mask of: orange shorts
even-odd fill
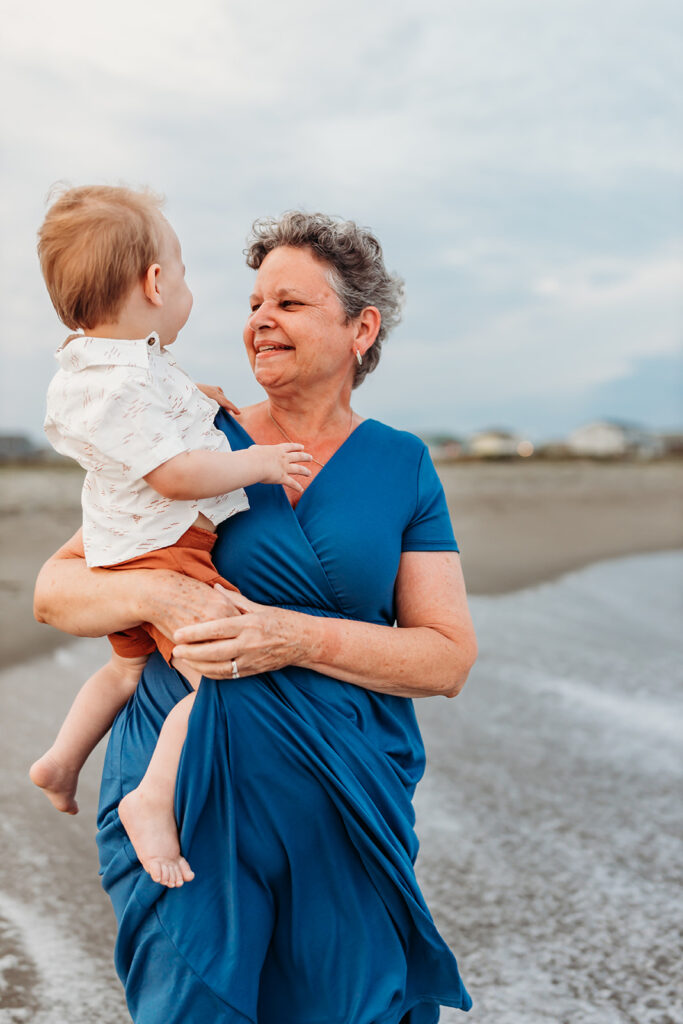
[[[105,568],[113,570],[122,569],[170,569],[211,585],[219,583],[227,589],[237,591],[236,587],[218,574],[211,559],[211,552],[216,540],[216,534],[199,527],[193,526],[171,546],[155,550]],[[151,624],[146,624],[109,635],[109,639],[116,654],[124,658],[132,658],[147,655],[158,649],[166,661],[170,663],[174,643]]]

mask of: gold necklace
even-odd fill
[[[271,413],[270,406],[268,408],[268,414],[271,420],[282,435],[289,443],[302,443],[300,442],[296,442],[288,435],[280,424]],[[353,421],[353,411],[352,409],[347,433],[342,444],[347,440],[350,435]],[[320,467],[323,468],[325,464],[320,462],[311,456],[311,461]]]

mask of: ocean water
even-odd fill
[[[682,893],[683,553],[673,552],[602,563],[543,586],[505,596],[471,601],[482,653],[467,685],[457,700],[433,699],[416,702],[428,753],[428,773],[418,790],[419,878],[437,922],[454,949],[476,1006],[468,1016],[444,1008],[442,1024],[468,1020],[478,1024],[682,1024],[683,998],[680,984]],[[107,645],[81,640],[47,658],[17,666],[0,675],[0,715],[4,725],[1,764],[3,858],[0,862],[0,1024],[124,1024],[129,1020],[111,962],[115,929],[107,900],[99,888],[93,833],[98,757],[88,766],[82,786],[82,813],[75,819],[56,814],[25,780],[25,767],[49,739],[80,681],[100,662]]]
[[[679,1024],[683,1021],[682,953],[683,897],[683,552],[634,557],[598,564],[549,584],[507,596],[472,600],[481,653],[475,670],[449,715],[442,701],[422,701],[418,709],[428,750],[428,772],[418,792],[419,875],[441,929],[454,949],[475,1004],[467,1019],[485,1024]],[[444,1023],[465,1019],[459,1013],[443,1010]]]

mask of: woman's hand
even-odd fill
[[[187,627],[191,624],[217,619],[222,620],[239,613],[233,602],[234,593],[221,587],[213,587],[187,576],[172,571],[155,570],[153,574],[153,586],[148,589],[145,595],[145,621],[150,622],[171,640],[181,627]]]
[[[240,677],[254,675],[302,662],[308,649],[307,624],[310,617],[289,610],[257,604],[238,593],[228,592],[218,584],[213,588],[221,600],[228,600],[237,611],[237,615],[228,613],[214,619],[180,627],[172,636],[177,645],[174,649],[174,658],[181,659],[202,674],[214,679],[228,679],[233,677],[233,659]]]
[[[197,383],[196,387],[208,397],[216,402],[221,407],[232,414],[237,416],[241,415],[241,410],[225,396],[223,390],[220,386],[201,384]]]
[[[133,627],[149,621],[170,638],[179,627],[207,619],[218,619],[236,615],[229,591],[215,589],[205,584],[170,570],[123,569],[117,570],[89,569],[85,563],[81,530],[45,563],[39,575],[35,594],[34,611],[37,621],[47,623],[69,634],[96,637]]]
[[[240,594],[227,595],[239,613],[181,628],[171,637],[177,642],[173,655],[210,678],[228,680],[233,677],[232,660],[242,677],[296,665],[375,691],[404,697],[455,696],[462,688],[476,656],[476,642],[467,604],[459,557],[455,552],[406,552],[402,555],[395,588],[398,628],[359,621],[306,614],[253,603]]]

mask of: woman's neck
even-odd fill
[[[350,390],[345,401],[340,400],[314,403],[299,398],[295,404],[272,395],[264,402],[243,409],[240,418],[242,426],[257,444],[276,444],[287,440],[303,444],[314,460],[309,466],[312,476],[300,479],[301,485],[305,488],[363,420],[350,409]],[[292,504],[296,504],[301,494],[285,489]]]
[[[301,400],[299,397],[296,402],[271,396],[265,404],[268,415],[288,433],[295,437],[310,440],[336,437],[342,432],[349,433],[349,425],[352,414],[350,403],[350,396],[337,396],[334,400],[320,401]]]

